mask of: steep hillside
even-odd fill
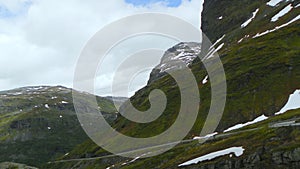
[[[224,1],[211,2],[213,1],[205,1],[203,15],[203,32],[211,39],[215,39],[214,35],[221,37],[214,46],[222,46],[221,50],[219,50],[219,54],[224,65],[228,85],[227,100],[223,121],[230,123],[238,123],[238,121],[247,121],[263,114],[271,115],[278,111],[285,103],[289,94],[299,87],[299,46],[300,42],[299,33],[299,28],[300,10],[299,5],[300,1],[283,1],[278,0],[266,1]],[[229,30],[224,25],[228,23],[226,20],[227,16],[233,22]],[[290,5],[292,8],[286,13],[282,13],[283,9]],[[220,124],[219,129],[221,130],[229,126]],[[279,14],[283,14],[275,21],[271,20]],[[242,15],[235,15],[235,12],[240,13],[245,13]],[[220,15],[224,17],[221,19],[216,17]],[[219,27],[222,27],[222,31],[218,31]],[[195,70],[199,70],[195,64]],[[206,25],[205,20],[209,21]]]
[[[90,168],[105,169],[110,168],[126,168],[130,169],[141,168],[155,168],[159,169],[166,168],[166,169],[173,168],[220,168],[237,169],[256,168],[260,169],[271,168],[277,168],[281,169],[292,168],[299,168],[300,156],[300,122],[300,109],[296,109],[282,114],[237,130],[194,139],[185,140],[172,149],[161,155],[149,158],[142,158],[144,155],[138,156],[134,159],[119,157],[106,152],[100,148],[91,141],[87,141],[77,147],[62,159],[58,159],[55,163],[48,164],[47,168],[57,169],[64,168],[82,168],[80,169]],[[211,154],[209,158],[202,158],[203,160],[197,164],[197,160],[190,162],[190,160],[217,152],[223,150],[233,147],[241,147],[243,150],[242,154],[237,155],[235,151],[229,151],[223,155],[220,155],[213,159]],[[157,150],[153,147],[146,148],[150,153]],[[163,145],[159,148],[163,149],[167,147]]]
[[[271,22],[271,18],[281,10],[285,6],[289,5],[289,2],[283,2],[275,7],[268,6],[265,2],[260,1],[260,10],[248,27],[241,28],[242,23],[238,22],[240,26],[226,35],[221,39],[217,40],[215,44],[224,66],[228,88],[226,105],[222,120],[218,127],[217,131],[221,131],[236,123],[248,121],[254,119],[262,114],[271,115],[280,110],[287,100],[290,93],[300,87],[300,70],[299,45],[300,41],[299,36],[299,17],[300,7],[295,7],[287,14],[274,23],[270,23],[270,27],[256,27],[254,23],[262,24],[265,22]],[[168,100],[167,108],[161,117],[154,122],[149,124],[141,124],[133,123],[120,117],[118,120],[117,129],[132,136],[145,137],[158,134],[165,130],[173,123],[177,116],[174,112],[178,112],[180,104],[180,93],[175,81],[171,76],[166,75],[140,90],[131,98],[131,102],[140,110],[147,110],[150,106],[148,98],[150,92],[155,89],[160,89],[166,93]],[[198,82],[201,96],[201,102],[198,119],[192,131],[191,135],[199,133],[206,117],[210,104],[210,84],[201,84],[207,74],[200,60],[196,59],[190,66]],[[226,8],[237,7],[231,0],[227,5],[215,2],[213,7],[205,10],[215,11],[217,5]],[[241,41],[237,42],[240,37],[245,37],[239,33],[247,31],[243,29],[248,29],[249,36]],[[279,27],[278,29],[262,36],[255,37],[256,34]],[[271,7],[273,12],[267,15],[265,11],[268,11]],[[215,32],[216,30],[212,29],[205,33]],[[294,6],[300,1],[293,1]],[[225,34],[227,30],[225,29],[221,34]],[[151,75],[154,77],[153,73],[159,70],[154,70]],[[283,27],[283,23],[290,23]],[[221,13],[225,10],[216,10]],[[138,130],[127,130],[134,128]]]
[[[73,107],[72,90],[61,86],[54,87],[46,86],[39,86],[35,87],[28,87],[7,91],[0,92],[0,162],[6,161],[23,163],[34,166],[40,166],[45,163],[69,152],[76,145],[82,142],[88,138],[82,129]],[[99,105],[101,105],[105,117],[111,122],[116,118],[115,110],[111,101],[104,98],[98,97]],[[83,96],[88,94],[82,94]]]
[[[288,101],[290,94],[294,93],[296,89],[300,89],[300,16],[299,0],[287,1],[246,0],[214,0],[205,2],[204,6],[202,27],[204,32],[212,41],[221,58],[226,73],[227,87],[227,101],[222,119],[215,133],[205,137],[196,137],[200,140],[204,138],[204,143],[193,140],[193,136],[198,136],[205,122],[211,101],[209,76],[199,58],[187,63],[197,80],[201,98],[200,109],[194,126],[183,142],[164,154],[150,158],[142,159],[143,154],[133,159],[129,159],[112,155],[93,143],[91,140],[87,140],[71,151],[67,156],[63,156],[45,167],[50,168],[181,168],[296,168],[300,167],[299,123],[300,113],[299,109],[289,111],[284,114],[276,115]],[[142,138],[157,135],[169,128],[177,118],[180,105],[180,91],[174,79],[169,75],[158,69],[162,66],[165,70],[173,67],[165,67],[165,62],[174,59],[185,59],[199,54],[199,50],[191,50],[191,47],[186,47],[188,43],[181,43],[167,51],[160,64],[152,72],[148,85],[137,92],[130,100],[137,109],[144,111],[150,108],[149,93],[155,89],[160,89],[165,92],[168,101],[166,109],[160,117],[153,122],[145,124],[132,122],[119,115],[113,126],[118,131],[129,136]],[[126,112],[128,102],[119,109]],[[149,147],[148,153],[152,153],[156,150]],[[245,126],[241,124],[253,124],[242,128],[236,126]],[[202,52],[207,48],[202,44]],[[227,130],[234,126],[237,130]],[[206,59],[213,59],[214,54]],[[206,158],[216,155],[216,158]],[[177,67],[174,71],[181,71]],[[193,44],[193,49],[198,49]],[[158,145],[163,149],[164,145]]]
[[[278,26],[285,24],[294,19],[300,14],[299,9],[299,0],[212,0],[208,1],[204,1],[204,6],[202,16],[202,30],[208,37],[213,43],[225,35],[223,42],[231,42],[235,43],[244,40],[250,39],[256,35],[257,33],[261,33],[275,28]],[[288,13],[281,11],[288,6],[292,8],[289,10],[284,10]],[[273,17],[280,13],[285,15],[279,17]],[[276,18],[279,20],[274,20]]]

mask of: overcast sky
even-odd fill
[[[200,27],[200,12],[202,9],[202,4],[201,0],[112,0],[105,1],[93,0],[88,0],[84,1],[80,0],[0,0],[0,90],[6,90],[20,87],[36,85],[60,85],[72,87],[73,76],[76,63],[81,51],[89,39],[104,26],[123,17],[138,13],[151,12],[158,12],[170,14],[181,18],[191,23],[196,27]],[[102,95],[108,95],[110,94],[106,89],[110,84],[112,74],[108,71],[106,76],[97,77],[96,80],[101,83],[97,90],[97,94]],[[130,89],[132,94],[134,91],[146,84],[148,78],[144,73],[136,78]],[[166,49],[175,43],[167,40],[166,40],[162,46]],[[156,42],[155,37],[152,37],[147,43]],[[137,39],[131,43],[135,42],[138,44],[142,41]],[[108,65],[114,63],[108,61]],[[118,58],[115,54],[114,59]],[[149,74],[148,70],[145,74]]]

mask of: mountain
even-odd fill
[[[251,120],[263,114],[270,116],[277,112],[283,107],[287,100],[290,93],[294,92],[300,86],[299,75],[299,20],[289,23],[299,16],[300,8],[295,7],[288,13],[282,17],[276,22],[271,22],[271,18],[282,10],[287,5],[297,6],[298,1],[289,2],[283,1],[276,6],[270,6],[266,4],[267,2],[259,1],[243,1],[245,6],[249,3],[253,3],[256,5],[247,11],[244,7],[238,11],[246,13],[248,17],[244,18],[243,15],[237,15],[243,18],[234,19],[234,17],[228,14],[234,23],[232,28],[228,30],[224,28],[223,32],[219,33],[221,38],[214,41],[216,50],[217,48],[226,73],[227,87],[227,100],[225,109],[222,120],[217,129],[219,132],[235,124]],[[168,100],[168,108],[155,123],[146,124],[136,124],[120,117],[118,127],[131,126],[127,128],[136,128],[137,130],[123,131],[127,134],[141,137],[155,135],[164,131],[175,121],[180,104],[180,93],[175,81],[171,76],[167,75],[155,81],[139,91],[130,99],[133,105],[141,110],[147,110],[150,106],[148,97],[150,92],[155,89],[160,89],[166,93]],[[203,85],[202,82],[207,76],[207,72],[199,59],[195,59],[190,66],[199,85],[201,99],[201,103],[198,117],[195,125],[190,134],[195,135],[200,131],[205,120],[210,106],[210,87],[209,83]],[[205,25],[207,19],[216,22],[220,22],[218,17],[222,15],[224,20],[228,17],[222,12],[227,11],[235,11],[239,5],[240,1],[206,1],[204,2],[203,25]],[[249,19],[258,8],[259,10],[255,17],[246,27],[242,27],[243,23]],[[218,31],[221,26],[212,26],[212,29],[205,32],[208,35]],[[274,29],[278,26],[278,30],[269,33],[263,36],[255,37],[257,34]],[[220,12],[212,17],[210,16],[215,12]],[[156,71],[155,70],[151,73],[153,78]],[[282,25],[288,25],[283,28]],[[240,42],[241,37],[244,39]]]
[[[296,109],[271,117],[244,127],[224,132],[212,134],[210,136],[200,137],[183,141],[174,148],[163,154],[150,158],[140,158],[143,156],[138,156],[134,159],[119,157],[106,152],[89,140],[79,145],[66,156],[47,166],[50,168],[136,168],[223,168],[294,168],[299,168],[300,152],[300,109]],[[214,158],[208,154],[219,152],[223,150],[228,150],[228,148],[239,148],[242,150],[241,155],[234,151],[227,151],[224,156],[216,156],[219,158]],[[201,163],[192,165],[190,161],[199,157],[204,157],[207,156]],[[148,147],[149,152],[155,151],[155,147]],[[300,99],[300,91],[294,94],[298,95],[296,99]],[[161,149],[168,146],[162,144]],[[209,161],[210,158],[214,160]]]
[[[183,142],[179,144],[174,148],[158,156],[143,159],[141,155],[131,159],[112,155],[88,140],[78,146],[66,157],[60,158],[58,162],[49,164],[48,168],[196,168],[300,168],[299,126],[300,110],[294,107],[295,110],[282,109],[289,101],[290,95],[300,88],[300,52],[299,47],[300,41],[299,16],[300,12],[299,1],[235,0],[213,0],[205,1],[202,16],[202,30],[214,44],[213,47],[218,51],[226,73],[227,89],[227,100],[222,120],[217,128],[216,133],[200,137],[198,136],[204,124],[210,106],[211,90],[209,78],[203,64],[197,58],[190,62],[189,58],[195,58],[199,53],[199,48],[203,51],[207,44],[194,44],[192,49],[188,43],[181,43],[169,49],[163,57],[161,62],[152,72],[147,86],[139,90],[130,100],[137,109],[144,111],[150,108],[149,93],[155,89],[160,89],[165,92],[168,101],[167,108],[157,120],[146,124],[134,123],[119,115],[114,126],[118,131],[129,136],[138,137],[150,137],[161,133],[170,127],[176,119],[180,105],[180,92],[174,79],[163,71],[172,68],[172,60],[188,58],[187,66],[191,68],[193,73],[196,78],[200,92],[201,101],[199,113],[194,126]],[[119,109],[126,112],[127,102]],[[177,66],[173,71],[181,71]],[[204,139],[204,143],[197,141]],[[149,153],[153,151],[150,146]]]
[[[152,71],[150,75],[150,77],[148,81],[148,85],[154,81],[159,79],[168,74],[166,72],[168,69],[169,71],[173,71],[182,69],[181,65],[177,63],[182,61],[185,65],[189,66],[198,55],[200,54],[201,50],[201,44],[193,42],[182,42],[178,44],[167,50],[164,54],[159,65],[156,66]]]
[[[147,86],[137,91],[130,101],[138,110],[145,111],[150,108],[149,93],[155,89],[160,89],[165,93],[168,102],[165,110],[159,118],[152,122],[146,124],[133,122],[120,115],[128,110],[129,101],[125,102],[120,109],[121,114],[111,123],[115,130],[129,136],[140,138],[155,136],[167,130],[176,120],[180,106],[180,90],[175,80],[164,71],[169,70],[176,72],[181,72],[181,67],[172,67],[181,59],[192,71],[197,81],[201,100],[197,119],[192,129],[180,143],[170,150],[160,155],[144,159],[145,154],[138,155],[133,159],[123,157],[111,154],[97,145],[91,139],[86,139],[78,144],[67,154],[55,159],[42,167],[51,169],[70,168],[76,168],[80,169],[91,168],[197,168],[205,169],[210,168],[238,169],[257,168],[259,169],[272,168],[284,169],[289,168],[300,168],[300,85],[300,31],[299,27],[300,1],[272,0],[212,0],[204,2],[204,7],[202,15],[202,30],[213,43],[213,47],[209,49],[211,45],[204,43],[200,44],[188,42],[182,42],[166,51],[160,63],[151,73]],[[198,136],[205,122],[213,122],[213,118],[206,121],[211,102],[211,85],[210,78],[201,60],[195,57],[208,49],[217,51],[225,69],[227,85],[227,100],[222,118],[215,132]],[[169,145],[155,145],[144,148],[150,153],[155,153],[158,146],[160,150],[167,149]],[[206,61],[214,60],[215,55],[209,55]],[[139,150],[128,150],[128,152]],[[126,142],[119,145],[126,145]]]
[[[32,87],[27,87],[6,91],[0,92],[0,152],[0,162],[10,161],[11,162],[17,162],[39,167],[47,162],[55,159],[67,153],[72,150],[74,146],[89,138],[88,137],[83,130],[78,120],[74,109],[72,95],[72,89],[67,88],[60,86],[36,86]],[[103,113],[107,120],[111,122],[116,118],[115,109],[112,102],[105,98],[97,97],[97,99],[102,108]],[[88,96],[90,94],[82,93],[83,98]]]

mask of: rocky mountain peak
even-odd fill
[[[163,56],[160,63],[155,67],[151,73],[150,78],[148,82],[148,84],[163,76],[167,74],[166,71],[173,71],[181,69],[183,65],[188,66],[192,63],[195,58],[200,54],[201,50],[201,45],[200,43],[192,42],[181,42],[166,51]],[[183,62],[185,64],[179,64]]]

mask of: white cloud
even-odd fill
[[[22,10],[23,10],[24,4],[25,6],[28,5],[31,1],[29,0],[1,0],[0,3],[0,5],[5,7],[6,8],[10,11],[14,13],[16,13]]]
[[[194,25],[200,28],[200,11],[202,7],[202,3],[197,0],[184,0],[180,6],[175,8],[166,6],[162,3],[153,4],[145,7],[141,6],[135,6],[126,3],[122,0],[105,1],[93,0],[86,1],[74,0],[53,0],[49,1],[41,0],[0,0],[0,4],[16,15],[15,17],[0,18],[0,82],[0,90],[4,90],[29,85],[40,85],[44,84],[51,85],[63,85],[71,87],[76,61],[82,49],[88,40],[99,30],[104,26],[123,17],[138,13],[151,12],[158,12],[167,13],[179,17],[188,21]],[[110,79],[109,74],[101,81]],[[106,94],[104,92],[98,94]]]

